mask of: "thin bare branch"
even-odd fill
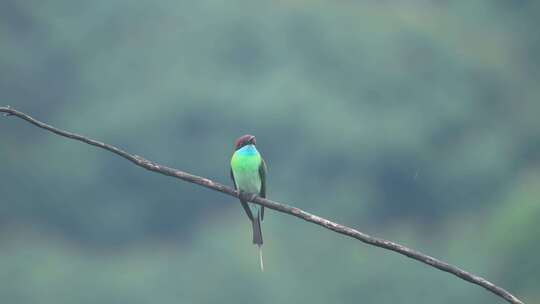
[[[336,232],[356,239],[367,244],[393,251],[438,269],[452,274],[464,280],[482,287],[488,290],[511,303],[518,304],[524,303],[504,289],[481,277],[468,272],[442,261],[394,242],[374,237],[343,225],[331,221],[309,213],[298,208],[281,203],[259,197],[254,197],[251,202],[267,207],[274,210],[294,216]],[[0,113],[4,113],[5,116],[16,116],[40,128],[45,129],[58,135],[79,141],[107,150],[124,158],[145,169],[173,177],[233,196],[238,198],[238,193],[231,188],[206,178],[194,175],[150,161],[142,157],[128,153],[114,146],[80,135],[59,129],[39,121],[8,106],[6,107],[0,107]]]

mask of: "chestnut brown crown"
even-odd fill
[[[237,150],[247,145],[251,145],[250,144],[254,145],[256,144],[256,140],[255,136],[247,134],[238,138],[235,143],[235,150]]]

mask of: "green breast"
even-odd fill
[[[247,146],[235,152],[231,160],[231,166],[236,185],[240,190],[252,193],[259,193],[261,188],[261,181],[259,172],[259,168],[262,160],[260,155],[254,146]]]

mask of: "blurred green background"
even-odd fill
[[[540,208],[540,35],[538,29],[540,1],[284,1],[243,0],[157,1],[1,0],[0,5],[0,104],[13,106],[55,126],[107,142],[160,163],[229,184],[228,167],[235,137],[247,133],[255,134],[269,168],[269,198],[285,202],[374,235],[402,243],[490,279],[529,303],[540,302],[539,228]],[[250,225],[236,199],[144,170],[108,152],[47,133],[15,118],[0,118],[0,300],[7,303],[505,303],[479,287],[391,252],[371,247],[283,214],[268,212],[264,227],[265,273],[259,272],[256,247],[251,244]]]

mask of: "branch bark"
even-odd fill
[[[504,289],[479,276],[468,272],[457,267],[420,252],[394,242],[371,236],[354,229],[331,221],[307,212],[295,207],[260,197],[254,197],[250,202],[261,205],[280,212],[288,214],[323,227],[325,228],[358,240],[364,243],[381,248],[393,251],[423,263],[440,270],[450,273],[464,280],[482,287],[511,303],[520,304],[524,303]],[[114,146],[80,135],[59,129],[37,120],[26,114],[6,106],[7,107],[0,107],[0,113],[4,113],[4,116],[15,116],[24,120],[38,127],[62,136],[104,149],[120,156],[130,161],[136,165],[151,171],[176,178],[227,194],[234,197],[238,197],[238,193],[234,189],[213,181],[209,179],[191,174],[153,162],[137,155],[131,154]]]

